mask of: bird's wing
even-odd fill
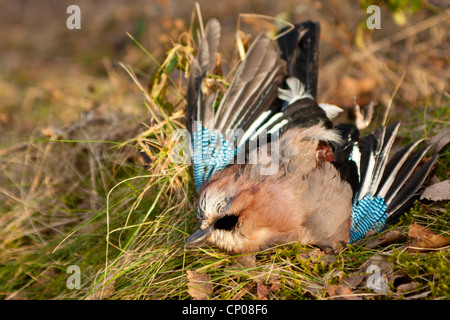
[[[355,163],[358,181],[352,212],[352,222],[350,238],[351,242],[359,240],[366,235],[369,230],[374,230],[385,227],[396,220],[415,199],[415,196],[434,164],[437,156],[432,157],[421,165],[420,164],[430,146],[426,146],[417,152],[412,152],[421,141],[414,142],[404,147],[389,160],[389,155],[400,124],[398,122],[386,127],[380,127],[376,132],[361,139],[353,147],[349,155],[349,160]]]
[[[186,111],[188,129],[192,134],[194,123],[200,121],[207,127],[212,124],[214,118],[213,105],[215,98],[214,94],[206,96],[203,91],[205,78],[211,73],[216,65],[216,59],[220,37],[220,33],[221,29],[220,24],[217,19],[210,19],[205,28],[204,35],[200,40],[198,45],[196,58],[194,58],[190,66],[190,73],[188,81],[187,100]]]
[[[244,131],[259,127],[269,120],[271,112],[267,112],[270,108],[286,75],[286,62],[281,59],[281,53],[276,43],[264,35],[260,35],[254,40],[247,53],[245,58],[239,66],[235,74],[230,86],[215,110],[217,93],[206,97],[203,93],[204,82],[208,73],[215,65],[215,52],[217,52],[218,38],[216,34],[221,31],[217,20],[210,20],[205,28],[205,33],[199,43],[197,56],[192,63],[188,86],[187,105],[188,128],[192,137],[194,174],[198,190],[205,181],[208,181],[215,172],[223,169],[229,163],[233,162],[239,148],[250,138],[248,134],[244,136]]]
[[[292,128],[307,128],[320,125],[327,129],[331,129],[332,123],[326,114],[331,114],[319,105],[315,100],[318,72],[318,47],[320,28],[318,23],[308,22],[296,25],[295,29],[284,35],[276,42],[261,34],[254,40],[242,62],[238,67],[230,86],[218,103],[216,102],[217,94],[203,95],[203,84],[208,72],[214,67],[215,63],[211,52],[217,52],[218,37],[210,34],[221,31],[217,21],[213,20],[207,24],[204,35],[200,41],[197,55],[192,64],[188,92],[188,127],[192,135],[194,174],[198,190],[203,183],[211,178],[214,173],[221,170],[230,163],[248,161],[250,153],[270,141],[274,135],[278,137]],[[288,70],[292,76],[285,79]],[[332,108],[332,114],[339,111]]]

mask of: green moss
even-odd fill
[[[409,253],[402,250],[394,250],[394,253],[390,260],[396,263],[396,268],[400,269],[414,280],[422,284],[421,291],[431,290],[431,294],[427,298],[434,299],[450,298],[450,272],[449,274],[450,266],[450,253],[446,251],[431,252],[425,253]]]
[[[441,202],[425,203],[418,202],[406,213],[400,217],[399,221],[396,226],[404,226],[405,230],[411,223],[418,223],[425,226],[431,230],[438,233],[447,232],[450,230],[450,202],[446,201]]]

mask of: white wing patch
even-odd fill
[[[288,84],[288,89],[283,89],[279,88],[278,90],[279,92],[278,97],[282,100],[286,101],[289,105],[296,101],[305,98],[309,98],[313,99],[313,98],[306,90],[305,86],[300,81],[300,80],[294,77],[290,77],[286,79],[287,86]]]
[[[326,103],[319,103],[319,107],[325,111],[327,118],[331,120],[332,119],[336,118],[340,113],[344,111],[343,109],[335,105]]]

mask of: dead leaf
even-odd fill
[[[324,252],[319,249],[315,249],[315,250],[309,252],[298,254],[297,257],[298,260],[305,260],[310,259],[311,263],[310,263],[313,268],[314,264],[322,262],[326,265],[330,265],[336,262],[337,260],[335,256],[333,255],[328,254]]]
[[[196,271],[187,270],[186,272],[188,281],[187,284],[188,288],[188,292],[194,300],[207,300],[212,297],[213,290],[213,286],[211,282],[211,278],[207,274],[195,272]]]
[[[235,258],[236,265],[235,263],[234,266],[244,267],[249,268],[255,268],[256,266],[256,255],[254,254],[248,254],[240,256],[239,256]]]
[[[357,271],[357,272],[348,275],[344,275],[341,282],[347,285],[351,288],[355,288],[359,287],[363,280],[365,276],[365,272],[362,273]]]
[[[398,293],[402,293],[409,292],[415,290],[420,284],[417,282],[413,281],[411,282],[399,285],[396,289],[397,294]]]
[[[421,199],[427,199],[433,201],[437,201],[450,200],[450,180],[446,180],[432,185],[426,188],[422,194],[420,198]]]
[[[431,149],[430,149],[433,154],[439,153],[446,145],[450,143],[450,129],[446,129],[441,131],[429,140],[429,144],[431,145]]]
[[[367,247],[369,248],[373,248],[379,246],[386,246],[404,239],[407,237],[400,232],[395,230],[393,230],[383,234],[381,234],[377,237],[368,241],[367,243]]]
[[[277,291],[281,288],[281,284],[279,279],[277,278],[270,278],[270,279],[272,283],[270,287],[266,286],[261,278],[257,283],[257,290],[258,298],[261,300],[268,300],[268,294],[271,292]]]
[[[271,278],[272,285],[271,285],[269,289],[271,293],[272,292],[277,291],[281,288],[281,283],[279,279],[277,278]]]
[[[432,231],[427,228],[420,225],[416,223],[412,223],[409,228],[408,235],[410,238],[418,238],[428,234],[433,233]]]
[[[335,269],[325,274],[323,278],[324,281],[328,281],[329,280],[337,277],[340,281],[343,277],[344,275],[344,271]]]
[[[330,296],[330,300],[362,300],[362,298],[353,293],[351,289],[348,286],[344,285],[327,285],[325,289],[329,296]]]
[[[399,275],[393,271],[394,264],[388,260],[387,256],[376,254],[371,257],[352,274],[343,276],[341,283],[345,284],[352,289],[359,288],[368,288],[379,294],[386,294],[390,292],[388,283],[394,280]]]
[[[450,237],[436,234],[436,233],[416,223],[410,224],[408,235],[411,241],[409,245],[410,247],[408,250],[411,252],[418,252],[423,251],[427,249],[432,249],[444,247],[450,244]]]
[[[259,299],[262,300],[268,300],[268,295],[270,291],[268,287],[265,285],[264,285],[262,280],[259,280],[257,283],[257,294]]]

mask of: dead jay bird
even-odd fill
[[[186,241],[190,246],[206,242],[229,252],[242,253],[262,250],[276,243],[299,242],[316,245],[327,250],[337,250],[344,245],[361,239],[370,231],[385,227],[397,219],[411,202],[431,169],[436,157],[418,166],[429,147],[413,152],[420,141],[411,143],[399,151],[388,161],[390,152],[400,123],[380,128],[364,138],[359,138],[359,131],[354,125],[344,124],[333,127],[331,120],[340,110],[337,106],[316,103],[318,71],[319,24],[309,21],[299,24],[275,41],[262,34],[256,37],[238,68],[228,89],[222,97],[205,84],[215,67],[220,34],[220,23],[213,18],[207,24],[198,45],[196,58],[192,61],[187,94],[187,120],[192,139],[194,177],[199,194],[197,215],[201,226]]]

